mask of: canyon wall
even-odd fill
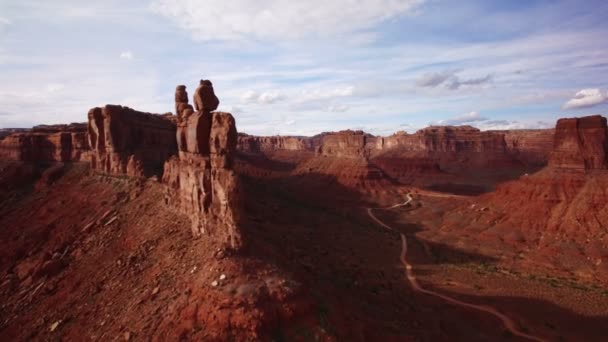
[[[102,108],[97,107],[90,110],[88,114],[88,136],[91,149],[90,161],[92,169],[111,174],[145,177],[162,174],[163,164],[171,156],[177,154],[176,131],[176,123],[168,116],[139,112],[127,107],[112,105],[107,105]]]
[[[238,137],[237,150],[242,152],[251,153],[267,153],[280,150],[291,151],[312,151],[313,148],[311,139],[305,137],[289,136],[256,136],[239,133]]]
[[[25,130],[18,130],[0,140],[0,159],[27,162],[61,162],[80,161],[83,155],[88,149],[88,145],[86,137],[86,124],[78,124],[74,123],[69,125],[52,125],[36,126],[31,129]]]
[[[487,131],[497,134],[500,134],[504,136],[507,152],[516,159],[522,161],[525,165],[534,166],[544,166],[548,164],[549,156],[553,148],[553,144],[555,129],[525,129],[522,130]]]
[[[324,133],[311,137],[298,137],[284,136],[264,137],[245,135],[240,135],[238,139],[238,150],[247,153],[267,153],[279,151],[305,151],[324,156],[361,158],[373,159],[382,158],[381,164],[386,164],[397,159],[411,160],[418,167],[426,169],[428,164],[434,169],[433,163],[444,166],[455,163],[462,167],[499,167],[513,165],[543,166],[547,164],[549,154],[553,146],[553,130],[530,130],[484,131],[468,126],[432,126],[420,130],[412,135],[402,131],[386,137],[377,137],[362,131],[349,130],[337,132]]]
[[[237,143],[237,133],[235,121],[232,115],[228,113],[214,112],[216,113],[195,113],[178,123],[177,134],[179,153],[167,161],[164,166],[163,182],[168,185],[167,202],[190,217],[192,224],[192,232],[194,236],[206,236],[217,240],[228,248],[239,249],[242,245],[241,235],[238,227],[241,202],[241,197],[238,178],[233,169],[233,160]]]

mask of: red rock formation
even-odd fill
[[[211,112],[217,109],[219,105],[219,100],[215,94],[212,83],[208,80],[201,80],[199,86],[196,90],[194,96],[194,102],[196,111],[201,112]]]
[[[217,240],[234,250],[242,246],[241,235],[238,227],[240,199],[238,179],[232,168],[232,159],[236,150],[237,136],[235,121],[230,113],[195,113],[184,123],[180,123],[177,133],[177,138],[180,142],[179,155],[172,158],[165,163],[163,181],[169,188],[167,201],[189,216],[192,222],[192,233],[196,236],[205,235]]]
[[[312,140],[306,137],[288,136],[256,136],[239,133],[237,146],[237,150],[246,153],[264,153],[275,152],[280,150],[293,151],[313,151]]]
[[[367,147],[368,139],[374,136],[361,131],[357,131],[347,130],[334,133],[330,133],[322,134],[320,138],[320,143],[316,150],[320,154],[325,156],[344,157],[367,157],[369,154]]]
[[[185,85],[179,85],[176,87],[175,100],[175,115],[180,116],[182,111],[188,104],[188,96]]]
[[[577,118],[567,118],[558,120],[555,132],[554,148],[549,163],[551,167],[557,168],[580,169],[604,169],[607,167],[608,137],[607,122],[605,118],[599,115]]]
[[[88,126],[89,140],[92,151],[91,156],[91,167],[96,170],[112,174],[122,174],[141,177],[161,174],[164,162],[172,155],[176,154],[177,150],[175,135],[176,131],[175,123],[168,117],[154,114],[139,112],[127,107],[112,105],[106,105],[104,108],[92,108],[88,113],[89,122]]]
[[[88,150],[88,145],[86,137],[86,124],[74,124],[67,125],[52,125],[36,126],[29,131],[11,134],[0,141],[0,159],[28,162],[64,162],[79,161],[83,153]]]
[[[493,133],[503,135],[506,143],[507,152],[514,158],[529,166],[546,166],[548,162],[550,154],[553,148],[554,129],[523,129],[521,130],[487,131]]]
[[[449,168],[455,166],[462,169],[473,167],[489,167],[502,166],[512,162],[512,158],[508,156],[504,137],[500,134],[489,132],[482,132],[478,129],[468,126],[432,126],[421,130],[412,135],[403,132],[384,138],[377,139],[374,148],[374,156],[390,153],[394,156],[399,155],[403,158],[430,158],[440,164],[442,168]]]

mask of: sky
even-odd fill
[[[94,2],[77,0],[0,0],[0,128],[86,121],[88,109],[107,104],[121,104],[144,112],[163,113],[173,111],[175,86],[184,83],[191,96],[200,79],[210,79],[221,102],[219,110],[231,112],[236,118],[238,131],[259,135],[312,135],[326,131],[358,128],[379,136],[401,131],[412,132],[429,125],[470,125],[483,129],[552,128],[558,118],[607,113],[608,105],[608,1],[532,0],[521,1],[453,0],[321,0],[294,1],[280,0],[107,0]]]

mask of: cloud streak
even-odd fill
[[[260,0],[236,0],[219,2],[208,0],[157,0],[151,6],[152,11],[168,18],[180,27],[190,33],[197,40],[208,41],[271,40],[275,39],[283,40],[333,36],[369,29],[378,23],[410,13],[421,4],[424,0],[366,0],[354,2],[347,0],[312,0],[296,2],[290,1]]]
[[[486,84],[491,82],[493,77],[489,74],[483,77],[467,79],[463,79],[455,74],[459,71],[442,71],[440,72],[435,72],[427,73],[419,77],[416,81],[416,85],[420,87],[433,88],[441,86],[445,87],[446,89],[455,90],[465,86],[477,86]]]

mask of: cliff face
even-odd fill
[[[141,177],[161,174],[164,162],[172,155],[177,154],[176,133],[176,125],[168,117],[136,111],[127,107],[112,105],[107,105],[102,108],[94,108],[89,111],[88,136],[92,152],[90,157],[91,161],[91,167],[96,170],[112,174],[120,174]]]
[[[325,156],[367,158],[371,159],[384,157],[384,164],[396,159],[407,159],[420,166],[424,164],[447,164],[459,161],[461,167],[488,167],[521,164],[537,166],[546,165],[553,143],[553,130],[490,131],[484,132],[469,126],[432,126],[410,134],[401,132],[385,137],[377,137],[361,131],[345,131],[325,133],[312,137],[262,137],[243,135],[239,136],[238,150],[247,153],[267,153],[279,151],[310,151]]]
[[[527,165],[536,166],[545,166],[548,162],[550,154],[553,148],[553,144],[555,129],[538,129],[536,130],[519,130],[497,131],[491,131],[499,134],[503,134],[505,140],[508,153]]]
[[[578,169],[605,169],[607,166],[608,138],[607,123],[606,118],[599,115],[577,118],[567,118],[558,120],[555,132],[554,148],[549,161],[549,165],[555,168]]]
[[[69,125],[37,126],[29,130],[24,131],[20,130],[16,133],[7,136],[0,141],[0,159],[27,162],[62,162],[79,161],[83,153],[88,150],[88,145],[86,137],[86,124],[71,124]]]
[[[254,136],[241,133],[238,136],[237,150],[242,152],[251,153],[268,153],[281,150],[290,151],[309,151],[313,150],[312,141],[308,138],[304,137],[282,136],[271,136],[267,137],[261,136]]]
[[[318,146],[315,146],[315,150],[321,155],[325,156],[342,157],[369,157],[368,145],[369,139],[374,137],[373,136],[362,131],[357,131],[347,130],[345,131],[327,133],[320,136],[316,139]]]
[[[236,150],[237,136],[235,121],[231,113],[194,113],[188,119],[178,123],[177,134],[179,153],[164,164],[163,182],[168,185],[167,202],[191,218],[193,236],[208,236],[233,249],[239,249],[242,245],[241,236],[238,226],[241,198],[238,179],[232,168],[234,154]]]

